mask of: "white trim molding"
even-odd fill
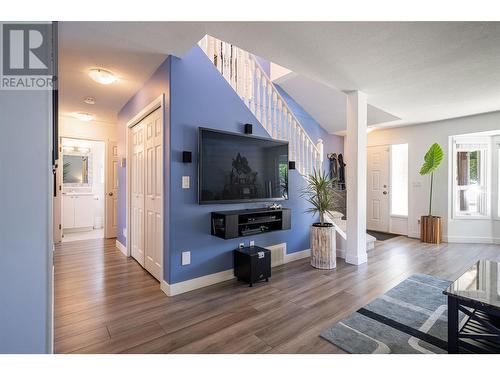
[[[284,261],[285,264],[293,261],[309,257],[311,256],[311,252],[312,251],[309,249],[304,250],[285,254]]]
[[[126,246],[121,243],[120,241],[116,240],[115,247],[116,245],[116,249],[117,247],[123,255],[127,256],[127,250]]]
[[[173,296],[208,286],[229,280],[234,279],[234,273],[232,267],[231,269],[216,273],[184,281],[178,283],[170,284],[163,280],[161,283],[161,290],[168,296]]]
[[[490,244],[500,244],[500,238],[485,237],[469,236],[448,236],[444,237],[445,241],[443,242],[456,243],[469,243]]]
[[[231,280],[235,278],[233,268],[227,270],[212,274],[172,284],[168,284],[165,280],[162,280],[160,286],[162,291],[168,296],[174,296],[194,290],[226,281]],[[311,256],[311,250],[309,249],[308,249],[284,255],[284,264],[297,260],[309,257]],[[279,244],[281,247],[283,244]]]
[[[126,228],[125,226],[126,233],[125,237],[127,238],[126,245],[126,255],[131,257],[131,241],[129,240],[131,237],[131,220],[130,216],[131,206],[131,162],[130,164],[131,156],[131,143],[129,139],[130,137],[131,128],[147,116],[157,109],[161,107],[162,116],[161,114],[163,131],[163,137],[165,137],[164,129],[165,125],[165,110],[166,106],[165,99],[165,94],[161,94],[132,118],[126,124],[125,154],[126,162],[125,166],[126,170],[126,187],[125,191],[126,199],[126,203],[125,207],[126,213]],[[165,150],[167,145],[163,144],[163,160],[165,156]],[[166,186],[165,181],[163,181],[163,190]],[[162,217],[166,214],[164,209]],[[161,227],[164,228],[163,222]],[[165,268],[163,264],[161,268]],[[163,258],[163,263],[166,262]],[[162,239],[164,234],[162,233]]]

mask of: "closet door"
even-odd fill
[[[144,142],[144,120],[132,128],[132,153],[131,176],[131,255],[144,267],[145,262],[144,247]]]
[[[163,279],[163,173],[163,128],[161,110],[157,109],[145,119],[145,159],[145,269],[160,281]]]

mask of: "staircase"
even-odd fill
[[[272,138],[289,142],[289,158],[296,162],[296,169],[303,175],[312,174],[314,169],[321,170],[323,159],[323,142],[319,138],[316,144],[308,135],[266,73],[252,54],[235,46],[207,35],[198,44],[207,56]]]

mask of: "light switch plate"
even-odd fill
[[[189,189],[190,185],[190,180],[189,176],[182,176],[182,188],[185,189]]]
[[[182,265],[189,265],[190,263],[190,251],[186,251],[182,252]]]
[[[123,228],[122,233],[125,238],[127,237],[127,229],[125,228]]]

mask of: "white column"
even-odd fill
[[[352,264],[358,265],[367,262],[366,243],[366,202],[367,160],[367,99],[364,93],[357,91],[347,92],[347,130],[345,155],[346,171],[347,205],[347,237],[346,262]]]

